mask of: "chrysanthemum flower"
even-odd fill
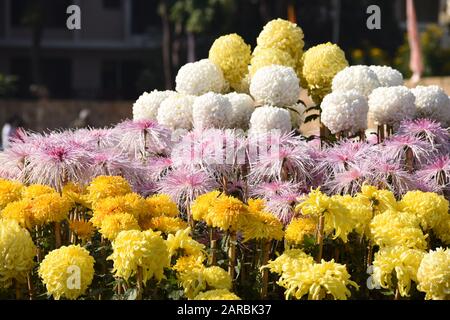
[[[35,221],[38,225],[41,225],[53,222],[60,222],[67,218],[69,212],[73,204],[66,198],[61,196],[57,193],[50,193],[48,194],[44,194],[33,199],[31,205],[32,207],[33,217]]]
[[[46,287],[48,294],[53,296],[57,300],[64,298],[74,300],[85,293],[92,281],[94,276],[94,259],[87,250],[79,246],[72,245],[62,247],[52,251],[44,258],[39,267],[38,273]]]
[[[380,191],[377,187],[366,184],[362,186],[360,193],[355,196],[359,199],[365,204],[371,206],[374,211],[374,214],[382,213],[387,210],[397,210],[398,206],[396,199],[394,195],[391,191],[382,189]]]
[[[170,90],[162,91],[154,90],[149,93],[145,92],[139,97],[133,105],[133,119],[136,120],[152,120],[150,119],[156,120],[158,110],[162,102],[169,97],[176,93]]]
[[[192,299],[193,300],[241,300],[237,295],[233,293],[226,289],[217,289],[215,290],[211,290],[199,293],[199,294]]]
[[[137,273],[138,267],[141,267],[143,271],[143,282],[146,283],[149,279],[154,278],[160,281],[164,276],[164,268],[169,267],[169,255],[166,243],[161,237],[159,232],[154,232],[151,230],[142,231],[131,230],[120,232],[112,244],[113,250],[113,254],[106,259],[113,260],[114,266],[113,273],[117,276],[121,277],[127,280]]]
[[[9,180],[0,179],[0,210],[2,209],[9,203],[20,199],[23,186],[20,182],[13,181]]]
[[[66,198],[73,203],[81,205],[85,207],[90,207],[87,196],[85,187],[78,184],[72,183],[74,182],[69,182],[68,184],[64,185],[64,186],[61,192],[62,196]]]
[[[419,218],[421,226],[424,230],[428,230],[437,227],[443,220],[447,218],[449,211],[449,202],[441,195],[429,192],[413,191],[408,191],[399,202],[399,210],[410,212]]]
[[[192,115],[194,128],[225,128],[229,127],[232,115],[232,107],[230,102],[225,95],[209,92],[195,99],[192,109]]]
[[[202,254],[194,254],[196,255],[192,255],[182,256],[177,259],[175,264],[173,265],[172,269],[180,273],[195,269],[200,269],[204,267],[203,262],[205,261],[206,257]]]
[[[129,184],[123,177],[117,176],[101,176],[94,178],[90,184],[87,188],[88,196],[90,202],[94,203],[100,199],[108,197],[120,196],[125,195],[132,192],[131,188]]]
[[[388,66],[385,66],[371,65],[370,68],[373,72],[374,71],[382,87],[400,86],[404,84],[403,77],[401,73],[399,71]]]
[[[433,230],[437,237],[445,244],[450,244],[450,215],[446,215],[448,216],[442,220],[437,227]]]
[[[408,296],[411,286],[411,281],[417,282],[417,271],[425,252],[417,249],[411,249],[401,246],[394,247],[389,247],[381,248],[375,255],[373,263],[373,277],[376,283],[382,287],[387,289],[389,288],[393,289],[393,283],[392,278],[395,270],[395,276],[397,280],[397,287],[401,296]]]
[[[307,88],[309,94],[315,103],[320,103],[325,96],[331,92],[332,80],[337,73],[349,65],[345,57],[345,53],[336,44],[329,43],[320,44],[307,50],[302,57],[301,63],[302,67],[301,77],[302,83],[302,87]]]
[[[216,190],[209,192],[198,196],[193,202],[191,206],[191,210],[193,218],[193,219],[198,221],[203,220],[208,213],[209,210],[221,194],[221,192]]]
[[[430,163],[424,166],[416,172],[416,178],[420,181],[430,182],[438,186],[444,191],[450,189],[450,156],[447,155],[428,160]]]
[[[157,113],[157,117],[158,123],[172,130],[181,129],[189,130],[192,129],[193,123],[193,105],[195,98],[194,96],[177,94],[169,97],[162,102],[159,108]]]
[[[191,230],[190,228],[186,228],[182,230],[178,230],[175,234],[169,234],[166,241],[169,253],[171,257],[175,255],[178,250],[182,250],[183,254],[194,257],[198,257],[203,256],[204,251],[205,247],[204,245],[191,238],[190,234]]]
[[[436,85],[426,86],[419,86],[411,89],[411,91],[415,97],[415,104],[417,108],[417,117],[428,118],[439,121],[446,121],[450,120],[450,98],[442,88]]]
[[[450,296],[450,249],[437,248],[435,251],[431,251],[424,255],[417,273],[417,278],[419,283],[418,290],[426,293],[425,299],[442,300],[447,300]]]
[[[69,223],[69,229],[76,234],[76,236],[84,241],[89,241],[87,240],[91,239],[95,231],[95,229],[92,223],[88,221],[82,220],[71,220]]]
[[[143,230],[151,229],[156,231],[160,231],[166,234],[175,233],[180,230],[183,230],[188,227],[188,223],[181,219],[182,218],[175,217],[161,216],[157,216],[159,217],[154,217],[150,219],[145,219],[144,221],[140,221],[140,225]]]
[[[353,197],[349,195],[345,195],[343,196],[334,196],[338,201],[347,208],[350,214],[349,219],[353,219],[354,229],[358,234],[363,235],[369,235],[369,225],[373,216],[373,209],[367,202],[363,200],[359,197]]]
[[[243,202],[236,198],[229,196],[222,196],[217,199],[212,205],[210,209],[204,218],[205,222],[210,226],[219,228],[225,231],[229,230],[232,231],[237,231],[238,227],[246,222],[249,217],[248,207]]]
[[[354,66],[350,66],[345,68],[336,74],[332,82],[332,91],[334,92],[338,91],[342,92],[343,91],[354,90],[364,96],[369,96],[374,89],[380,87],[380,83],[375,72],[371,70],[368,66],[360,65],[356,65]]]
[[[217,38],[212,45],[209,51],[209,59],[219,67],[222,71],[225,79],[230,85],[234,89],[238,87],[248,70],[248,64],[250,63],[251,53],[250,46],[246,44],[240,36],[234,33],[235,34],[230,34]]]
[[[314,263],[314,259],[303,251],[299,249],[288,249],[283,252],[283,254],[278,257],[274,260],[270,260],[266,266],[263,266],[263,268],[269,268],[270,272],[276,273],[280,275],[292,275],[298,272],[304,271],[310,268]]]
[[[253,239],[281,240],[283,237],[283,226],[279,219],[271,213],[263,210],[266,208],[260,208],[260,206],[253,201],[249,201],[249,216],[239,228],[242,232],[243,237],[245,241]]]
[[[237,128],[245,130],[248,129],[250,119],[251,115],[255,109],[253,99],[249,95],[241,93],[232,92],[224,96],[228,99],[231,105],[232,110],[232,114],[230,122],[230,128]]]
[[[276,48],[264,48],[256,47],[253,52],[249,68],[248,67],[250,77],[254,75],[257,71],[263,67],[273,65],[280,65],[290,67],[295,70],[297,65],[297,61],[287,52]]]
[[[180,213],[176,204],[170,197],[169,195],[165,194],[156,194],[145,199],[150,208],[150,215],[154,217],[161,216],[177,217]]]
[[[232,280],[228,272],[221,268],[216,266],[210,266],[212,267],[205,268],[204,271],[205,279],[209,287],[211,287],[215,289],[226,289],[230,290],[232,287]]]
[[[32,269],[34,262],[34,257],[37,250],[28,231],[23,228],[15,221],[8,219],[0,219],[0,288],[7,288],[11,286],[13,281],[17,281],[19,283],[25,283],[27,273]]]
[[[102,219],[99,232],[106,238],[113,241],[121,231],[134,230],[140,230],[140,227],[136,218],[132,215],[128,213],[116,213],[111,215],[106,216]]]
[[[20,200],[12,202],[7,205],[1,212],[0,218],[2,218],[15,220],[22,227],[31,230],[35,226],[37,222],[35,220],[32,208],[32,201],[25,199]]]
[[[311,218],[297,218],[292,220],[286,228],[285,239],[288,244],[293,245],[303,245],[305,236],[315,236],[317,229],[317,221]]]
[[[22,189],[22,198],[31,200],[42,195],[47,194],[52,194],[56,193],[56,190],[48,186],[44,185],[37,184],[33,184]]]

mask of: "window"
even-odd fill
[[[158,6],[158,0],[132,0],[132,8],[131,29],[133,34],[140,34],[147,33],[150,27],[160,26],[161,20],[157,10]]]
[[[121,61],[107,60],[102,63],[101,75],[102,83],[102,98],[107,99],[133,99],[140,94],[137,89],[137,85],[143,66],[141,62],[131,60]]]
[[[121,0],[103,0],[103,8],[107,9],[118,10],[121,8]]]

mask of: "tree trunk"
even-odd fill
[[[187,62],[194,62],[196,59],[196,50],[195,34],[191,32],[188,31],[187,34]]]
[[[169,90],[173,88],[172,72],[171,45],[171,29],[169,17],[169,10],[167,0],[161,0],[161,11],[160,11],[162,22],[163,34],[162,45],[163,61],[163,65],[165,81],[165,88]]]

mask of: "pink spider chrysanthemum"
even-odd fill
[[[299,198],[299,193],[285,193],[285,194],[273,196],[269,199],[266,202],[265,210],[273,214],[285,225],[289,224],[295,214],[294,209],[298,196]]]
[[[415,163],[424,163],[428,159],[431,154],[436,151],[433,147],[426,142],[414,136],[398,135],[394,135],[385,141],[382,153],[385,153],[395,161],[405,163],[407,156],[408,149],[411,152]]]
[[[435,185],[440,187],[442,191],[446,192],[450,191],[450,155],[445,155],[433,159],[426,165],[422,168],[416,172],[416,176],[419,181],[431,182]]]
[[[149,178],[156,181],[158,180],[162,177],[166,175],[173,165],[173,160],[169,157],[155,157],[150,159],[149,159],[146,166]]]
[[[362,186],[367,179],[368,173],[364,168],[360,168],[356,165],[350,165],[346,170],[335,174],[333,178],[326,181],[323,186],[323,189],[327,191],[327,193],[331,195],[338,194],[348,194],[353,195],[360,191]]]
[[[92,128],[88,128],[86,129],[80,129],[73,132],[74,138],[85,142],[88,145],[96,149],[101,148],[101,149],[114,147],[113,130],[109,128],[98,128],[100,129]]]
[[[255,197],[267,199],[271,199],[271,198],[279,195],[294,194],[298,194],[304,191],[305,188],[300,184],[289,181],[273,181],[271,182],[262,182],[251,186],[249,190],[249,194],[251,197]]]

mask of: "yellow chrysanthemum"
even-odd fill
[[[425,253],[424,251],[416,249],[411,249],[401,246],[391,247],[381,248],[375,255],[373,263],[373,280],[382,287],[387,289],[390,288],[394,290],[392,277],[395,270],[395,276],[397,280],[397,287],[401,296],[408,296],[411,286],[411,281],[417,282],[417,271],[421,261]]]
[[[134,230],[140,230],[138,222],[131,214],[125,213],[115,213],[115,214],[107,216],[103,218],[99,232],[106,238],[113,241],[121,231]]]
[[[71,231],[75,233],[78,237],[84,241],[86,241],[90,239],[93,235],[95,231],[95,229],[91,222],[82,220],[71,220],[69,223],[69,227]]]
[[[304,53],[301,60],[302,76],[301,82],[302,86],[308,89],[309,94],[315,103],[320,103],[325,96],[331,92],[331,86],[334,76],[343,69],[349,65],[345,57],[345,53],[336,45],[329,42],[328,43],[320,44],[309,49]]]
[[[353,221],[354,230],[360,235],[364,235],[369,233],[369,225],[371,221],[373,215],[373,211],[371,206],[365,201],[361,200],[361,198],[353,197],[349,195],[345,195],[343,196],[335,196],[335,199],[338,199],[339,202],[347,208],[350,214],[350,217]]]
[[[374,214],[378,214],[382,213],[387,210],[398,210],[398,204],[393,193],[388,190],[380,190],[374,186],[366,185],[362,185],[361,192],[356,195],[356,198],[373,208]]]
[[[250,76],[252,76],[261,68],[266,66],[275,65],[279,65],[291,67],[295,70],[296,66],[296,62],[293,58],[289,53],[276,48],[267,48],[261,49],[263,48],[256,47],[253,53],[250,64],[249,69]]]
[[[200,269],[204,267],[203,263],[206,258],[204,255],[191,255],[189,256],[183,256],[178,258],[172,268],[174,270],[181,273],[186,271],[200,268]]]
[[[283,19],[276,19],[267,23],[257,38],[257,46],[262,49],[269,48],[276,48],[289,54],[295,61],[299,61],[303,53],[304,42],[303,39],[304,35],[302,29],[294,23],[288,21]]]
[[[195,300],[241,300],[238,296],[226,289],[219,289],[217,290],[211,290],[200,293],[192,299]]]
[[[417,289],[426,293],[425,299],[442,300],[446,300],[450,299],[450,249],[437,248],[435,251],[430,251],[429,253],[425,254],[420,264],[417,274],[417,279],[419,283]]]
[[[204,219],[208,226],[217,227],[225,231],[229,230],[232,231],[237,231],[238,226],[245,224],[247,219],[249,215],[248,208],[243,202],[238,199],[231,196],[221,196],[214,202],[206,215]]]
[[[222,71],[226,80],[232,88],[236,89],[240,85],[242,80],[247,72],[251,56],[251,49],[240,36],[235,33],[222,36],[216,39],[209,50],[209,59],[218,66]]]
[[[188,255],[194,257],[203,256],[204,250],[205,250],[205,246],[190,237],[191,228],[185,228],[187,229],[177,231],[175,235],[169,234],[166,241],[168,250],[171,257],[176,254],[177,251],[181,249],[185,255]]]
[[[1,217],[7,219],[11,219],[17,221],[20,225],[20,226],[30,230],[34,227],[36,223],[34,217],[32,206],[32,201],[25,199],[9,203],[1,212]]]
[[[176,204],[170,197],[169,195],[163,194],[159,194],[147,198],[146,201],[149,206],[149,213],[152,217],[165,216],[173,217],[177,217],[180,213]]]
[[[388,210],[374,217],[370,225],[371,236],[374,243],[382,247],[387,246],[403,246],[408,248],[425,249],[427,246],[426,238],[419,226],[419,219],[410,213],[401,212],[392,210]]]
[[[88,194],[86,192],[86,188],[80,185],[76,184],[72,182],[70,182],[63,186],[62,191],[62,195],[67,198],[71,201],[75,203],[83,206],[89,208],[92,206],[89,202]]]
[[[302,271],[310,267],[314,262],[314,258],[299,249],[288,249],[283,252],[283,254],[278,257],[274,260],[270,260],[267,265],[261,268],[268,268],[272,273],[276,273],[280,275],[285,274],[294,274]]]
[[[136,274],[139,266],[143,271],[143,279],[144,283],[153,277],[160,281],[164,276],[164,268],[168,267],[170,263],[168,250],[166,243],[161,237],[159,232],[154,232],[151,230],[142,231],[131,230],[120,232],[112,244],[113,250],[113,254],[106,259],[113,260],[113,272],[117,276],[121,277],[127,280],[132,276]]]
[[[253,211],[248,215],[248,219],[243,219],[243,223],[238,227],[242,232],[243,238],[247,241],[253,239],[282,240],[284,234],[283,230],[283,226],[279,219],[272,214],[268,212],[264,211]]]
[[[311,218],[306,218],[300,217],[302,218],[297,218],[292,220],[286,228],[285,234],[285,238],[286,242],[290,245],[302,245],[304,241],[304,236],[314,236],[316,233],[317,225],[317,221]]]
[[[46,185],[35,184],[30,186],[22,188],[22,198],[27,199],[33,199],[39,196],[47,194],[52,194],[57,193],[56,190]]]
[[[205,194],[198,196],[194,201],[191,206],[191,212],[194,220],[198,221],[203,220],[206,215],[207,215],[210,208],[213,204],[218,199],[221,194],[221,192],[216,190]]]
[[[53,222],[60,222],[67,218],[69,212],[72,206],[71,202],[66,198],[61,196],[57,193],[48,193],[37,197],[32,200],[32,209],[34,218],[37,224],[41,225]]]
[[[441,195],[432,192],[412,191],[408,191],[403,197],[399,203],[399,209],[403,211],[409,212],[419,217],[420,223],[424,230],[428,230],[437,226],[447,218],[449,210],[449,202]]]
[[[264,211],[266,206],[266,203],[264,199],[256,198],[257,199],[250,198],[252,199],[248,199],[248,207],[250,212],[253,213],[261,211]]]
[[[62,247],[52,251],[44,258],[39,267],[38,273],[46,287],[48,293],[58,300],[62,297],[73,300],[84,294],[91,283],[94,275],[94,259],[87,250],[79,246],[72,245]]]
[[[14,181],[7,180],[3,179],[0,179],[0,210],[4,208],[8,203],[19,200],[21,197],[21,193],[23,186],[21,183]]]
[[[206,268],[203,270],[205,278],[206,281],[208,286],[215,289],[228,289],[228,290],[232,288],[232,281],[231,277],[228,272],[221,268],[216,266],[213,266]]]
[[[356,283],[350,280],[350,275],[347,271],[345,265],[336,263],[332,260],[328,262],[322,260],[321,263],[317,263],[312,265],[308,268],[301,272],[294,273],[282,277],[277,283],[286,289],[285,294],[286,299],[292,297],[299,299],[308,294],[308,300],[319,300],[327,298],[327,296],[331,296],[336,300],[346,300],[351,294],[350,290],[346,287],[352,286],[358,289],[359,287]]]
[[[16,221],[8,219],[0,219],[0,288],[9,288],[14,280],[20,283],[25,283],[27,273],[32,269],[34,262],[34,257],[36,253],[36,248],[28,231],[20,226]]]
[[[448,214],[434,229],[434,232],[439,239],[444,243],[446,244],[450,244],[450,214]]]
[[[125,195],[132,192],[131,187],[127,181],[123,177],[117,176],[100,176],[93,179],[90,184],[87,188],[88,196],[88,200],[92,203],[94,203],[100,199],[108,197],[112,197]]]
[[[174,217],[158,216],[160,217],[155,217],[148,220],[144,220],[144,223],[140,223],[141,229],[145,230],[149,229],[161,231],[166,234],[172,234],[184,229],[188,228],[188,223],[181,219],[182,218]]]

